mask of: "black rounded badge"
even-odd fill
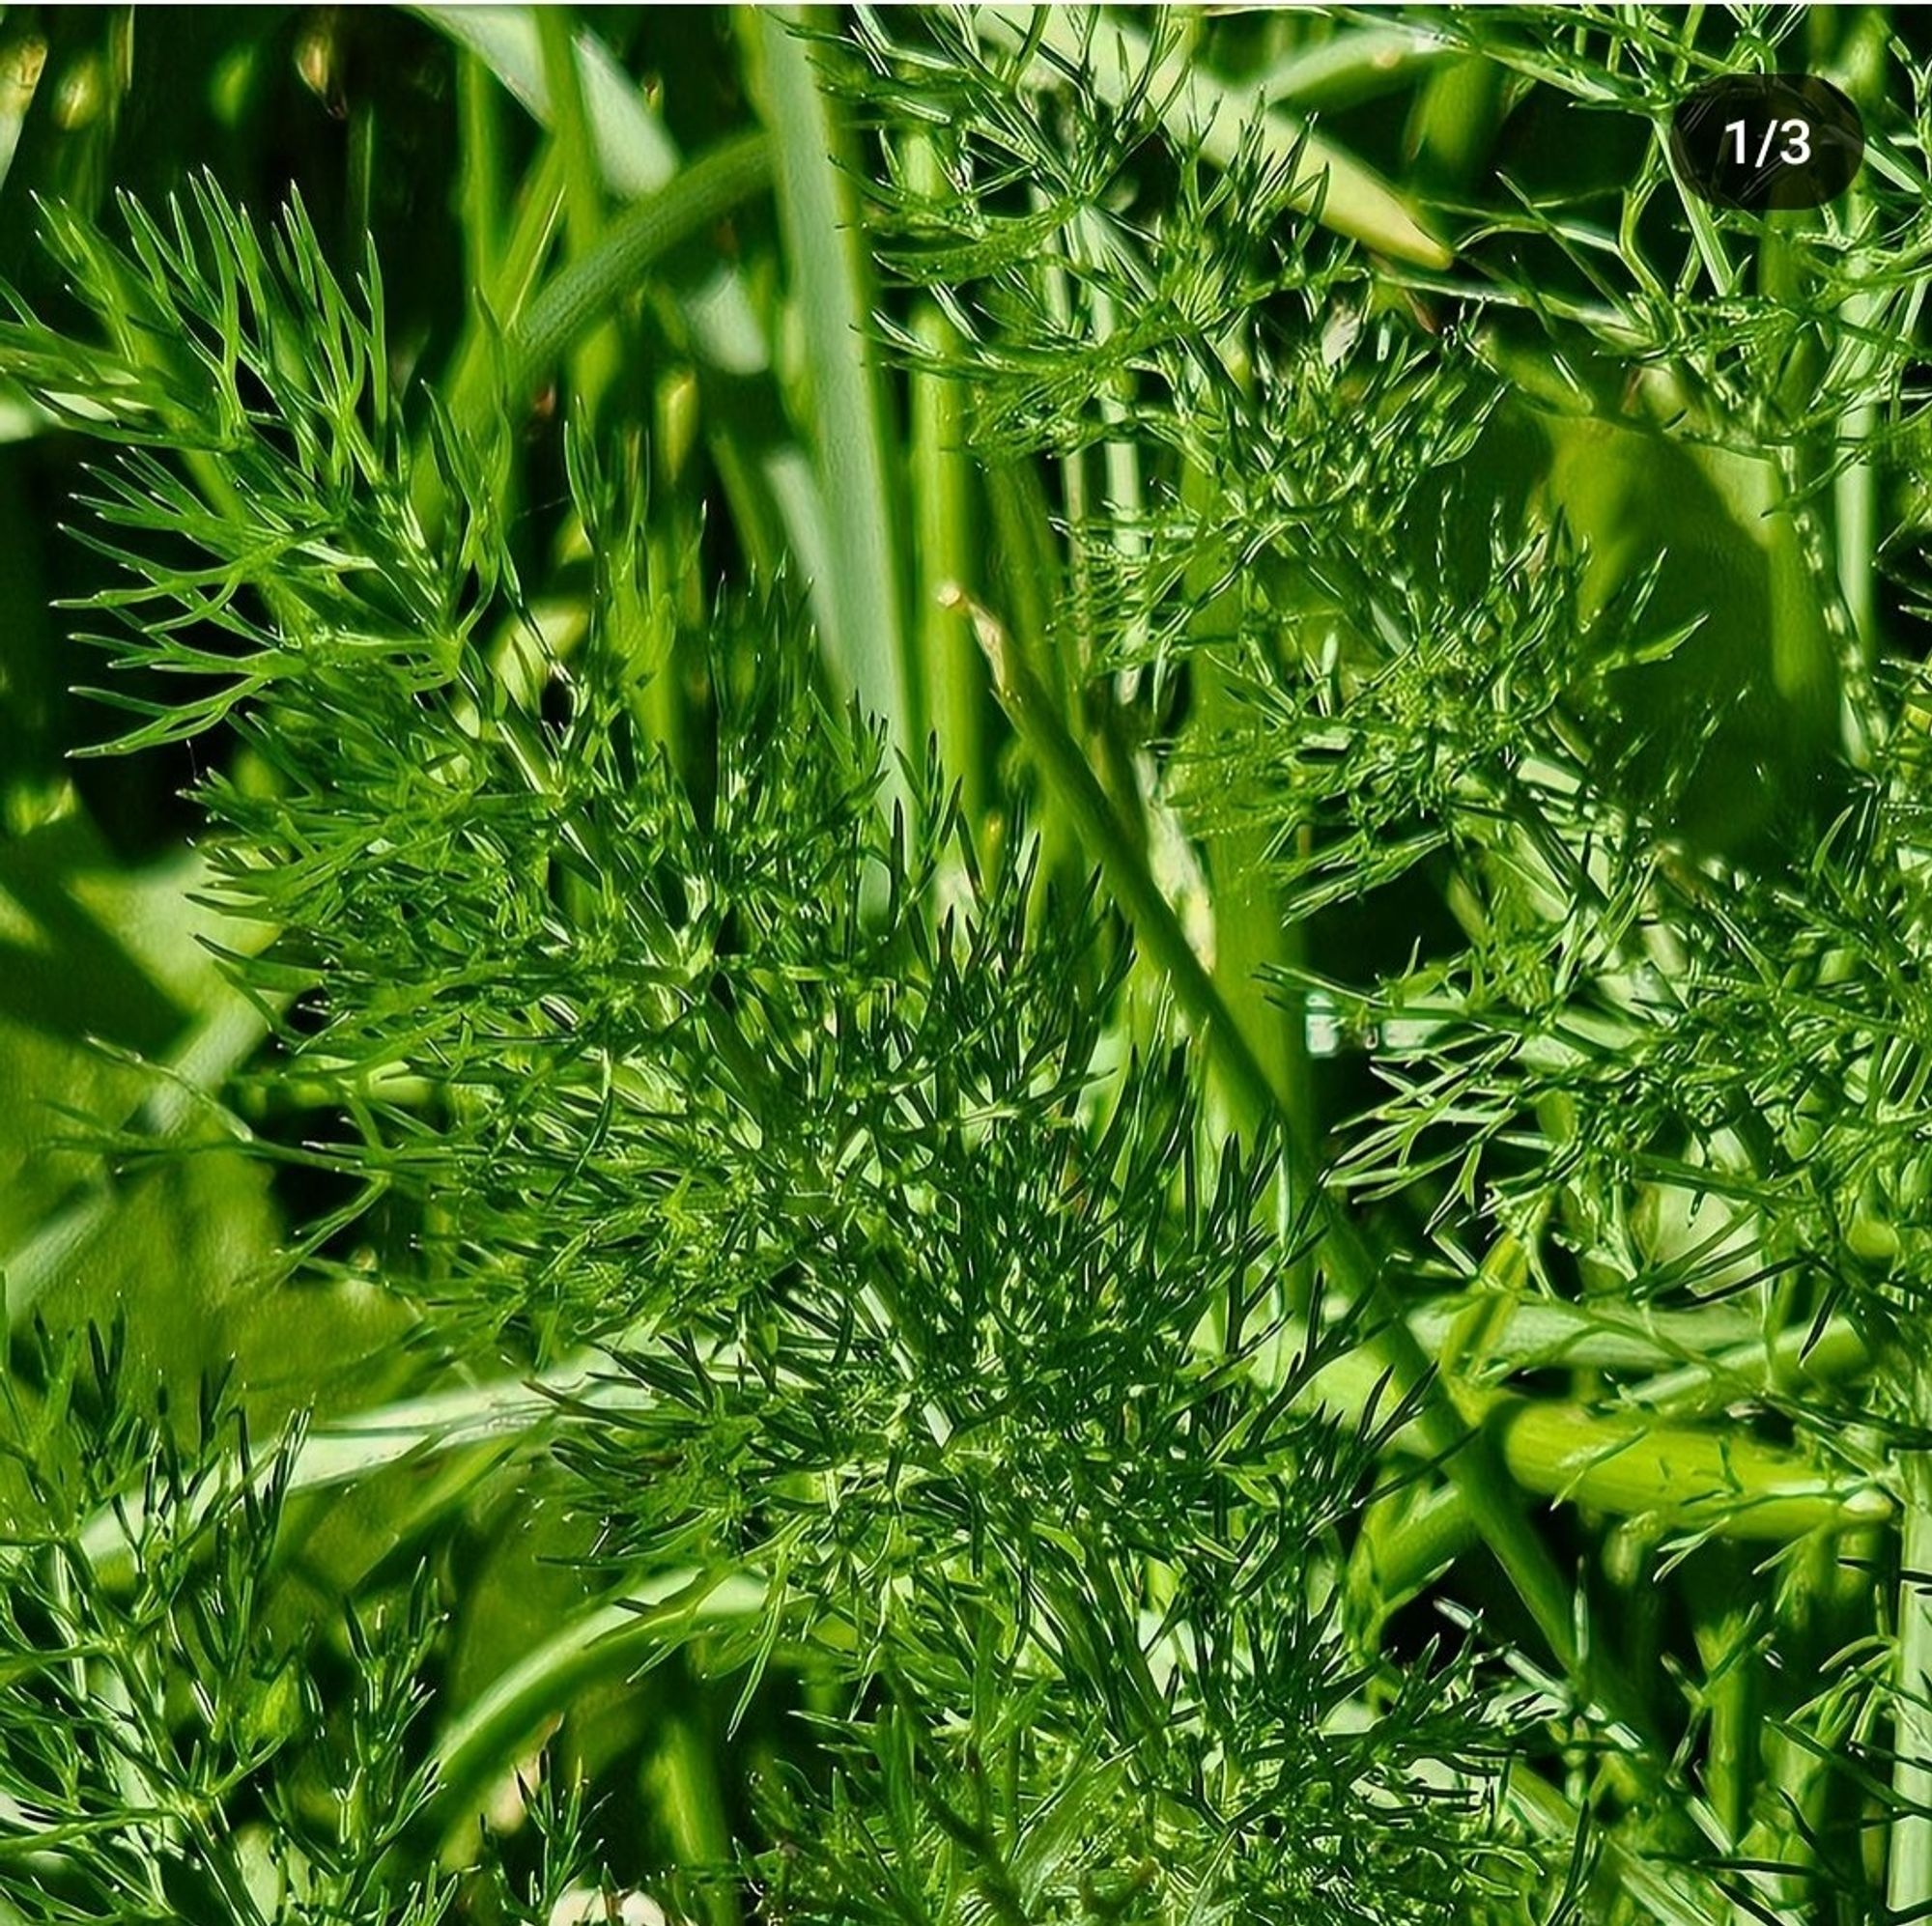
[[[1856,105],[1833,84],[1808,74],[1730,75],[1707,82],[1683,99],[1673,113],[1670,133],[1672,155],[1682,178],[1700,197],[1719,206],[1753,212],[1821,206],[1846,190],[1861,164],[1865,140]]]

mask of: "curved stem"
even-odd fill
[[[680,243],[694,238],[771,184],[771,147],[762,132],[752,132],[722,143],[683,168],[666,187],[638,201],[608,226],[595,246],[552,280],[531,303],[506,342],[510,393],[526,394],[545,370]]]

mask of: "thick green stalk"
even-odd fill
[[[1444,1485],[1426,1489],[1406,1489],[1378,1500],[1369,1508],[1350,1559],[1348,1581],[1349,1618],[1355,1636],[1368,1649],[1374,1649],[1384,1622],[1476,1545],[1474,1521],[1454,1487]]]
[[[1829,1660],[1869,1627],[1873,1593],[1870,1576],[1884,1559],[1883,1534],[1873,1531],[1817,1537],[1799,1548],[1778,1573],[1773,1607],[1778,1673],[1800,1702],[1794,1714],[1767,1719],[1762,1736],[1766,1791],[1743,1846],[1744,1855],[1770,1869],[1763,1890],[1777,1917],[1803,1917],[1817,1886],[1818,1842],[1827,1830],[1833,1795],[1847,1789],[1837,1768],[1842,1744],[1866,1697],[1856,1673],[1831,1666]]]
[[[546,369],[627,296],[678,246],[701,233],[770,184],[772,156],[764,135],[754,132],[729,139],[684,167],[667,187],[637,202],[610,225],[595,247],[553,279],[532,301],[505,342],[510,395],[526,396]]]
[[[867,343],[873,303],[858,212],[841,159],[846,138],[814,71],[798,10],[768,8],[745,17],[743,31],[762,84],[763,109],[772,132],[777,196],[796,307],[811,372],[811,441],[823,498],[829,506],[825,586],[831,625],[825,643],[833,669],[867,710],[884,718],[894,749],[910,751],[922,738],[923,719],[914,713],[905,656],[905,597],[896,501],[903,485],[892,475],[885,391]],[[888,773],[888,794],[904,795],[896,767]]]
[[[1815,1532],[1843,1533],[1880,1527],[1891,1516],[1892,1502],[1877,1485],[1823,1470],[1802,1455],[1737,1432],[1665,1423],[1654,1414],[1596,1409],[1580,1402],[1528,1399],[1480,1390],[1449,1377],[1448,1386],[1464,1422],[1487,1430],[1505,1467],[1522,1490],[1627,1518],[1654,1520],[1660,1527],[1766,1543],[1786,1543]],[[1307,1398],[1356,1423],[1385,1401],[1383,1363],[1359,1350],[1331,1362],[1312,1382]],[[1427,1454],[1434,1448],[1420,1424],[1395,1432],[1387,1443],[1406,1452]],[[1383,1555],[1411,1566],[1427,1555],[1423,1548],[1398,1552],[1392,1543],[1410,1527],[1406,1522],[1386,1526]],[[1442,1540],[1462,1528],[1446,1517],[1433,1521],[1429,1530]]]
[[[1624,1394],[1630,1402],[1678,1421],[1710,1416],[1738,1402],[1802,1384],[1827,1384],[1855,1377],[1869,1362],[1869,1351],[1856,1328],[1843,1317],[1833,1317],[1817,1329],[1807,1323],[1788,1326],[1768,1342],[1759,1337],[1718,1351],[1708,1358],[1630,1386]]]
[[[1464,193],[1486,156],[1496,131],[1503,99],[1505,75],[1502,68],[1483,55],[1461,55],[1435,69],[1420,88],[1409,129],[1409,142],[1415,156],[1414,177],[1426,186],[1447,195]]]
[[[1500,1398],[1490,1408],[1485,1421],[1497,1436],[1504,1459],[1523,1488],[1595,1506],[1622,1516],[1656,1512],[1684,1526],[1739,1538],[1784,1542],[1818,1529],[1849,1529],[1882,1523],[1891,1513],[1890,1499],[1872,1484],[1847,1484],[1796,1456],[1733,1430],[1708,1430],[1663,1425],[1644,1415],[1594,1412],[1583,1404]]]
[[[467,1822],[489,1780],[522,1750],[554,1714],[593,1684],[633,1678],[687,1635],[695,1624],[742,1618],[763,1608],[765,1588],[749,1578],[687,1572],[656,1574],[631,1590],[623,1601],[589,1606],[497,1679],[440,1734],[434,1750],[437,1795],[431,1810],[434,1823],[442,1827]]]
[[[603,184],[586,114],[575,50],[571,10],[566,6],[543,6],[534,10],[546,88],[551,106],[553,134],[563,156],[567,219],[573,251],[582,251],[593,245],[603,226]]]
[[[1298,1005],[1285,1006],[1268,993],[1268,980],[1307,961],[1302,930],[1287,913],[1264,834],[1249,822],[1215,828],[1204,838],[1214,904],[1214,977],[1233,1018],[1253,1044],[1298,1141],[1312,1144],[1316,1127],[1304,1021]],[[1236,724],[1237,711],[1223,665],[1209,649],[1194,657],[1196,727],[1207,740]],[[1204,601],[1205,582],[1190,582],[1197,606],[1196,635],[1205,638],[1215,632],[1214,603]],[[1189,495],[1192,476],[1182,476],[1183,499]]]
[[[734,1860],[731,1825],[717,1761],[717,1750],[706,1732],[689,1714],[669,1709],[659,1723],[657,1745],[643,1771],[643,1786],[652,1799],[680,1864],[712,1875],[700,1881],[700,1893],[711,1926],[735,1926],[742,1916],[736,1881],[724,1876]]]
[[[500,255],[503,194],[497,89],[486,66],[470,50],[457,49],[457,92],[461,162],[459,206],[465,251],[466,286],[474,289],[489,288],[496,284]]]
[[[604,188],[584,104],[576,56],[571,9],[562,5],[545,5],[535,10],[546,82],[553,112],[553,134],[564,163],[566,249],[573,266],[594,255],[604,228]],[[599,399],[618,369],[619,352],[614,335],[602,326],[584,329],[571,349],[572,387],[578,401],[594,415]]]
[[[1705,1675],[1699,1691],[1708,1719],[1704,1775],[1707,1797],[1732,1851],[1740,1849],[1751,1819],[1752,1799],[1761,1769],[1760,1739],[1764,1727],[1763,1668],[1754,1614],[1737,1596],[1740,1572],[1733,1566],[1728,1574],[1731,1581],[1713,1598],[1710,1587],[1701,1588],[1693,1612],[1693,1630]]]
[[[1896,1609],[1892,1794],[1894,1802],[1888,1846],[1887,1896],[1895,1918],[1914,1919],[1932,1910],[1932,1455],[1917,1452],[1907,1455],[1899,1472],[1904,1514]],[[1926,1408],[1927,1374],[1918,1373],[1919,1409]]]
[[[974,556],[971,462],[966,449],[965,390],[961,381],[941,369],[914,369],[908,377],[912,441],[910,474],[915,527],[917,665],[925,679],[921,706],[934,734],[943,765],[959,787],[963,815],[978,830],[988,804],[982,710],[985,700],[984,672],[964,609],[946,601],[950,586],[982,589]],[[954,331],[935,301],[921,299],[911,325],[923,352],[940,365],[956,350]],[[937,195],[944,187],[929,140],[921,138],[910,151],[910,180],[917,191]]]
[[[913,508],[918,531],[918,655],[925,681],[923,708],[937,741],[942,763],[959,786],[966,820],[976,826],[984,818],[987,797],[983,724],[984,674],[965,617],[943,598],[949,584],[975,583],[971,507],[971,467],[964,454],[964,399],[958,383],[941,375],[916,373],[911,379]],[[928,303],[914,317],[914,329],[929,353],[945,354],[950,330],[938,308]]]
[[[1833,516],[1838,584],[1864,666],[1875,664],[1878,652],[1878,470],[1868,449],[1880,424],[1880,383],[1874,382],[1846,411],[1839,423],[1838,444],[1851,455],[1838,469],[1833,484]],[[1881,9],[1867,8],[1846,35],[1832,75],[1870,119],[1884,105],[1888,85],[1889,24]],[[1885,296],[1863,290],[1847,297],[1843,313],[1848,337],[1870,344],[1850,352],[1875,364],[1879,357],[1876,343],[1886,326]],[[1847,227],[1856,233],[1872,221],[1871,195],[1857,179],[1847,192],[1845,211]],[[1905,297],[1907,309],[1902,329],[1893,320],[1893,329],[1902,336],[1914,334],[1925,289],[1921,280]]]

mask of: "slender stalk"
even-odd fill
[[[1761,1769],[1759,1743],[1763,1723],[1763,1679],[1755,1615],[1738,1597],[1739,1570],[1732,1566],[1725,1585],[1702,1588],[1692,1625],[1705,1673],[1700,1692],[1709,1722],[1705,1758],[1705,1783],[1708,1799],[1734,1852],[1741,1846],[1750,1821],[1753,1795]]]
[[[1266,989],[1268,979],[1308,961],[1302,929],[1289,914],[1275,880],[1264,834],[1249,824],[1215,829],[1205,838],[1214,904],[1214,977],[1234,1018],[1253,1043],[1299,1141],[1312,1144],[1317,1126],[1304,1023],[1298,1005],[1284,1006]],[[1209,733],[1232,725],[1236,716],[1225,670],[1208,651],[1194,659],[1200,728]],[[1211,604],[1202,614],[1211,624]]]
[[[510,394],[526,395],[543,370],[572,348],[677,246],[700,234],[740,204],[764,190],[771,179],[771,153],[764,136],[754,132],[732,138],[691,163],[664,189],[634,204],[606,230],[597,245],[545,286],[511,332],[506,345]]]
[[[542,57],[545,85],[551,108],[553,132],[563,158],[568,230],[573,252],[582,252],[594,245],[603,226],[603,184],[586,114],[576,53],[571,10],[566,6],[549,6],[533,9]]]
[[[917,369],[910,373],[911,477],[916,544],[916,661],[923,682],[921,706],[935,735],[942,763],[959,786],[963,816],[976,827],[983,820],[987,800],[983,711],[985,700],[984,671],[965,612],[945,600],[949,584],[981,587],[974,561],[971,463],[966,450],[965,388],[960,381],[943,370]],[[954,331],[935,301],[924,299],[915,309],[911,326],[926,355],[942,365],[955,348]],[[911,184],[920,192],[938,195],[944,187],[929,139],[918,139],[908,158]]]
[[[431,1812],[434,1825],[442,1828],[466,1820],[491,1776],[518,1753],[548,1718],[595,1683],[634,1677],[673,1647],[694,1623],[740,1619],[762,1608],[766,1592],[753,1580],[709,1572],[677,1572],[656,1574],[633,1599],[590,1606],[505,1671],[458,1714],[439,1737],[434,1749],[437,1794]]]
[[[1893,1916],[1902,1920],[1919,1917],[1932,1908],[1932,1455],[1916,1451],[1905,1458],[1899,1479],[1904,1509],[1896,1611],[1896,1672],[1894,1681],[1892,1810],[1888,1848],[1887,1896]],[[1918,1408],[1926,1408],[1927,1374],[1920,1372]]]
[[[503,201],[501,136],[497,87],[486,66],[472,51],[457,49],[457,98],[462,166],[459,189],[467,285],[473,290],[493,287],[497,281],[502,237]]]
[[[905,751],[921,741],[923,719],[914,713],[905,654],[905,599],[896,503],[902,485],[891,477],[885,394],[867,342],[872,301],[857,210],[841,159],[844,138],[799,30],[806,16],[794,9],[769,8],[744,17],[743,30],[762,82],[764,109],[772,130],[777,194],[798,315],[813,377],[811,442],[823,498],[836,507],[827,530],[828,657],[841,684],[887,722],[893,745]],[[895,766],[888,778],[889,796],[906,793]]]
[[[574,266],[595,253],[605,227],[603,183],[586,114],[576,55],[571,9],[561,5],[547,5],[534,9],[553,120],[554,137],[564,163],[566,249]],[[581,405],[594,415],[600,398],[618,369],[619,352],[615,335],[607,326],[586,324],[573,342],[570,355],[573,391]]]
[[[441,385],[453,420],[474,425],[487,420],[497,399],[498,343],[502,331],[518,326],[548,257],[561,218],[563,188],[561,152],[551,142],[523,181],[507,236],[494,249],[489,278],[472,284],[470,318],[456,346]],[[431,458],[427,426],[418,434],[411,470],[412,501],[427,529],[440,528],[448,507],[439,464]],[[507,513],[512,505],[506,497],[498,506]]]

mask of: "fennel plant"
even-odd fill
[[[250,22],[210,67],[242,127],[284,67],[344,128],[345,205],[252,204],[218,164],[101,203],[115,145],[19,147],[46,183],[0,359],[22,427],[78,497],[69,576],[97,753],[186,786],[191,862],[121,864],[167,916],[87,893],[101,779],[26,754],[5,779],[9,953],[71,943],[80,983],[43,971],[4,1009],[48,1046],[14,1074],[66,1135],[19,1156],[33,1213],[10,1224],[0,1671],[0,1919],[1002,1921],[1909,1921],[1932,1910],[1932,1500],[1925,1314],[1928,1040],[1920,303],[1927,254],[1925,35],[1881,10],[1510,8],[1273,15],[982,8],[575,19],[561,8]],[[1662,129],[1700,80],[1808,66],[1863,112],[1865,168],[1830,206],[1763,217],[1707,207],[1677,175]],[[145,99],[138,12],[69,71]],[[195,1233],[191,1289],[156,1253]]]

